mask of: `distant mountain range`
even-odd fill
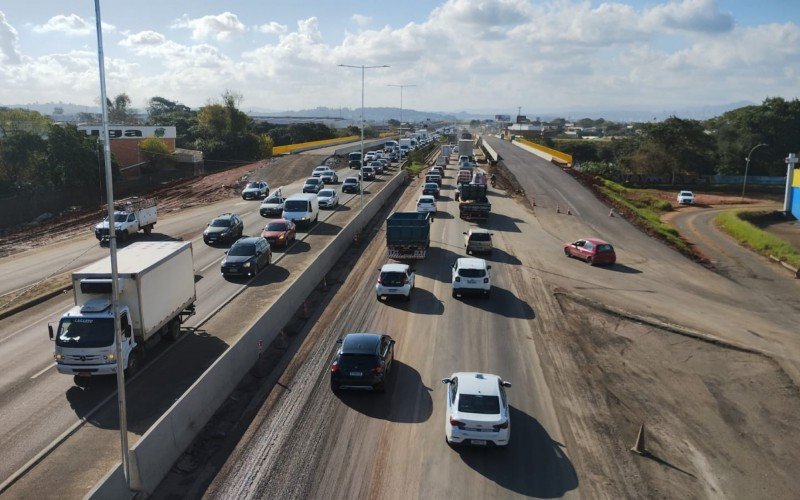
[[[603,119],[621,122],[635,122],[660,121],[672,116],[688,119],[703,120],[717,116],[733,109],[756,104],[748,100],[726,104],[688,107],[656,111],[644,109],[623,109],[579,108],[563,111],[550,111],[534,112],[523,110],[523,114],[530,119],[540,118],[546,120],[561,118],[576,120],[583,118]],[[272,109],[254,107],[245,109],[250,116],[341,119],[351,121],[360,119],[361,108],[335,108],[321,107],[291,111],[279,111]],[[470,109],[458,112],[422,111],[411,109],[402,109],[402,121],[420,122],[429,121],[462,121],[492,119],[497,114],[504,114],[508,111],[496,111],[485,109]],[[68,120],[82,112],[100,113],[99,106],[90,106],[59,102],[38,103],[18,105],[0,105],[15,108],[34,110],[54,118]],[[400,119],[400,109],[395,107],[369,107],[364,110],[364,119],[371,122],[384,122],[390,119]],[[142,114],[145,110],[136,110]]]

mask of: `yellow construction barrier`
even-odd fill
[[[297,150],[317,147],[321,147],[333,145],[350,142],[357,140],[361,136],[349,136],[337,138],[321,140],[273,147],[273,156],[290,153]]]
[[[573,156],[556,150],[536,143],[525,139],[518,136],[516,139],[519,142],[528,146],[541,151],[550,155],[561,162],[567,163],[568,165],[572,165],[573,161]]]

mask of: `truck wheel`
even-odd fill
[[[130,353],[128,362],[128,366],[125,372],[126,378],[131,378],[139,371],[141,362],[139,350],[136,349]]]
[[[165,328],[165,336],[168,341],[172,342],[178,339],[180,335],[181,331],[180,326],[180,321],[176,318],[169,322]]]
[[[152,225],[149,225],[144,227],[144,233],[145,235],[149,235],[152,233],[152,229],[153,229]]]

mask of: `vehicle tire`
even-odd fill
[[[339,387],[331,378],[330,383],[330,387],[332,392],[337,392],[339,391]]]
[[[151,225],[149,225],[144,227],[144,234],[146,235],[150,235],[152,232],[153,226]]]
[[[384,394],[386,390],[385,385],[385,381],[378,384],[373,388],[374,392],[382,394],[383,392]]]
[[[413,290],[414,289],[410,289],[408,294],[404,297],[405,301],[408,302],[411,300],[411,294]]]
[[[271,251],[268,257],[267,264],[267,265],[271,265],[272,264],[271,259],[272,261],[272,254]]]
[[[564,251],[564,253],[567,258],[571,258],[571,254],[568,249],[565,248]]]
[[[118,243],[120,244],[124,243],[127,239],[127,232],[125,231],[121,231],[118,235]]]
[[[590,256],[591,257],[587,257],[586,261],[590,266],[594,266],[593,258]]]
[[[135,349],[129,356],[128,365],[127,369],[125,371],[125,375],[128,379],[132,377],[140,370],[141,360],[139,350]]]
[[[489,299],[491,294],[491,293],[492,292],[489,291],[485,292],[483,296],[485,299]]]
[[[380,301],[381,303],[382,299],[380,295],[376,295],[376,299],[379,303]]]
[[[458,293],[457,295],[456,289],[452,291],[452,296],[453,298],[457,298]]]
[[[164,328],[164,335],[165,339],[171,342],[176,341],[179,337],[181,333],[180,325],[180,321],[177,317],[168,323]]]
[[[466,249],[466,254],[469,255],[470,255],[470,251],[468,247]]]

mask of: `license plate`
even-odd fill
[[[92,372],[78,372],[75,374],[79,377],[84,378],[88,378],[92,376],[91,373]]]
[[[471,443],[474,445],[486,445],[488,441],[484,440],[471,440]]]
[[[391,293],[397,292],[399,290],[395,289],[388,289],[387,291]]]
[[[476,283],[476,280],[472,279],[468,279],[467,281],[469,284],[473,284]]]
[[[350,376],[355,377],[359,377],[363,376],[363,372],[350,372]]]

